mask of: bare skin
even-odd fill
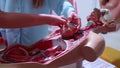
[[[100,0],[100,2],[101,8],[105,8],[110,9],[111,12],[115,19],[116,20],[120,20],[120,0]]]
[[[0,25],[1,23],[0,27],[3,28],[15,28],[26,27],[40,25],[47,24],[57,26],[66,24],[66,18],[65,18],[61,16],[52,15],[42,14],[26,14],[18,13],[14,13],[0,12]]]

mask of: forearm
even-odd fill
[[[28,14],[16,13],[12,13],[0,12],[0,27],[3,28],[15,28],[26,27],[33,26],[37,25],[48,24],[48,21],[51,21],[50,16],[51,15],[41,14]]]

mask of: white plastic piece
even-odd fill
[[[111,13],[109,9],[100,9],[101,12],[105,12],[105,16],[104,14],[103,18],[108,24],[113,18],[113,15]]]

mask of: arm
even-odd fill
[[[57,16],[53,15],[41,14],[26,14],[18,13],[14,13],[0,12],[0,27],[3,28],[15,28],[26,27],[39,25],[48,24],[52,24],[52,22],[53,22],[57,23],[52,25],[58,25],[58,22],[60,24],[64,24],[64,22],[66,22],[64,18]]]

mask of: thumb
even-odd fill
[[[108,2],[108,0],[99,0],[100,2],[101,9],[102,7],[103,9]]]
[[[119,1],[120,0],[100,0],[100,4],[102,8],[112,9],[116,7],[118,5]]]

